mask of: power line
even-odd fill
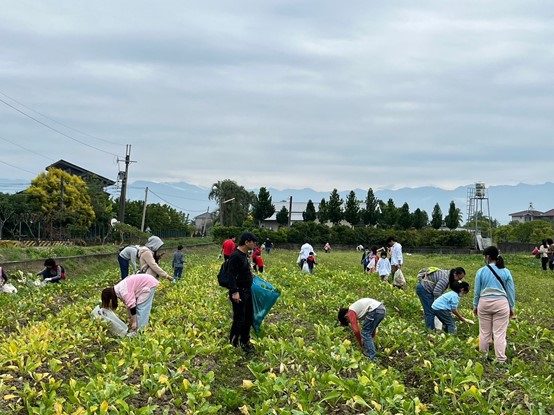
[[[1,163],[13,168],[35,175],[36,173],[19,167],[3,161],[1,159],[0,162]]]
[[[24,150],[32,153],[49,160],[51,161],[55,161],[55,160],[49,157],[34,151],[30,149],[24,147],[5,138],[1,136],[0,135],[0,139],[18,147]]]
[[[159,193],[161,195],[168,196],[172,198],[185,199],[185,200],[202,201],[206,201],[206,199],[188,198],[188,197],[172,195],[173,194]],[[137,189],[143,189],[142,187],[128,186],[128,188],[139,190]],[[149,192],[153,192],[150,190],[149,188]]]
[[[0,98],[0,102],[4,103],[4,104],[25,116],[36,122],[57,133],[63,136],[72,140],[88,147],[96,150],[113,156],[118,157],[118,155],[116,154],[99,148],[84,142],[69,135],[43,122],[12,105],[4,100],[5,99]]]
[[[4,96],[21,106],[47,119],[68,129],[89,137],[99,140],[112,145],[120,146],[120,144],[102,138],[88,133],[75,128],[54,119],[50,117],[45,114],[35,110],[17,100],[1,91],[0,90],[0,95]]]
[[[149,192],[154,195],[158,197],[161,200],[169,205],[182,211],[191,212],[204,212],[204,210],[191,210],[183,208],[179,206],[173,204],[161,197],[156,193],[149,189]]]

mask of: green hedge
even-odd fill
[[[262,241],[268,237],[275,243],[294,243],[301,244],[307,241],[313,244],[322,244],[327,243],[341,245],[346,245],[383,246],[388,236],[395,236],[400,243],[406,248],[427,247],[442,247],[447,246],[465,248],[470,248],[474,245],[472,233],[463,231],[436,230],[432,228],[428,228],[420,230],[396,230],[365,227],[359,227],[351,228],[347,226],[341,225],[331,227],[313,222],[294,223],[290,228],[284,227],[276,231],[269,230],[265,228],[245,229],[238,227],[221,227],[217,226],[212,229],[215,242],[220,242],[232,235],[238,238],[243,231],[249,231],[253,233]]]

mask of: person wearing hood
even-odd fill
[[[163,242],[159,237],[155,236],[150,236],[148,240],[144,246],[139,249],[139,255],[140,273],[145,273],[155,277],[164,277],[168,279],[172,279],[172,277],[159,266],[156,260],[156,255],[162,246]]]

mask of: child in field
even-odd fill
[[[177,282],[182,276],[184,265],[185,259],[183,251],[182,253],[183,247],[182,245],[178,245],[177,250],[174,252],[172,264],[173,270],[174,271],[173,282]]]
[[[456,333],[456,325],[452,315],[453,314],[459,319],[464,322],[473,323],[471,320],[467,320],[459,313],[458,308],[460,297],[468,293],[470,288],[469,284],[464,281],[460,282],[455,282],[452,286],[452,290],[445,293],[440,296],[433,302],[432,307],[433,314],[440,320],[443,325],[443,330],[448,333]]]
[[[386,310],[382,303],[372,298],[363,298],[351,304],[348,308],[340,308],[338,312],[338,317],[339,323],[343,326],[350,326],[363,350],[364,355],[373,360],[376,358],[376,351],[374,343],[374,339],[379,325],[385,316]],[[360,332],[358,321],[361,322],[362,328]]]
[[[382,281],[388,281],[388,277],[391,272],[391,266],[390,262],[387,258],[387,254],[386,251],[381,251],[380,255],[381,257],[377,264],[377,271]]]
[[[264,262],[262,256],[262,249],[259,247],[255,247],[251,255],[253,266],[254,271],[262,273],[264,272]]]
[[[308,266],[309,272],[313,274],[314,270],[314,266],[317,264],[316,259],[314,252],[310,252],[307,258],[306,257],[306,262]]]

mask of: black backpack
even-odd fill
[[[228,274],[227,269],[227,265],[228,261],[225,261],[221,266],[218,274],[217,277],[219,285],[224,288],[230,289],[231,287],[232,276]]]

